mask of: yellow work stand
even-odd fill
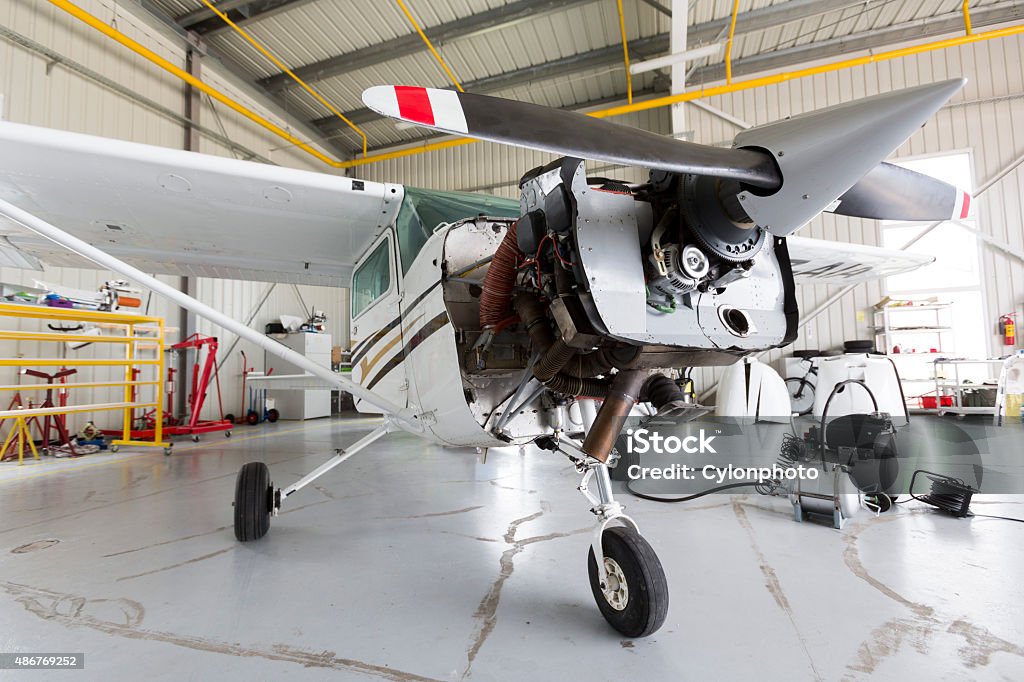
[[[15,423],[14,427],[7,437],[0,452],[6,452],[8,447],[16,435],[18,439],[18,459],[19,465],[23,463],[24,447],[26,440],[36,460],[41,459],[30,434],[25,416],[19,416],[14,418]]]

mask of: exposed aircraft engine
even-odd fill
[[[584,163],[567,157],[527,173],[521,181],[521,218],[508,232],[494,255],[480,298],[480,327],[498,334],[515,320],[528,332],[533,350],[540,353],[532,374],[554,392],[577,396],[604,396],[609,370],[666,368],[731,363],[749,352],[789,344],[796,332],[797,312],[785,239],[771,236],[747,217],[737,200],[740,184],[710,178],[655,171],[647,184],[634,187],[608,179],[585,177]]]

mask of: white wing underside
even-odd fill
[[[392,221],[403,196],[402,187],[268,165],[3,122],[0,126],[0,197],[148,272],[347,287],[354,262],[371,241]],[[83,260],[56,245],[0,218],[0,233],[8,245],[52,265],[87,266]]]
[[[838,242],[795,236],[791,236],[787,240],[794,277],[797,284],[824,284],[845,285],[858,283],[911,271],[929,264],[935,260],[933,256],[860,244]]]
[[[365,181],[11,123],[0,123],[0,197],[150,273],[339,286],[348,286],[355,260],[381,231],[394,220],[404,194],[402,186]],[[932,257],[869,246],[795,237],[787,239],[797,283],[849,284],[909,271],[932,262]],[[82,258],[0,217],[0,265],[38,269],[35,257],[49,265],[89,266]]]

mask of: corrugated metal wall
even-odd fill
[[[3,97],[3,119],[175,148],[184,146],[183,126],[56,64],[49,69],[45,58],[22,46],[0,39],[0,93]],[[184,111],[183,83],[47,3],[34,0],[6,0],[0,4],[0,25],[99,73],[176,112]],[[327,172],[331,171],[310,156],[282,146],[283,141],[218,104],[215,116],[208,99],[203,96],[199,122],[261,155],[283,165]],[[78,5],[176,64],[184,67],[184,51],[111,0],[81,0]],[[199,299],[240,320],[246,320],[267,288],[267,283],[200,279],[195,284]],[[92,291],[114,274],[87,268],[83,260],[83,268],[47,268],[44,273],[0,267],[0,281],[31,286],[36,279]],[[299,289],[307,305],[325,311],[335,344],[345,345],[348,335],[347,290],[302,285]],[[252,367],[264,370],[263,353],[242,342],[227,360],[220,373],[225,409],[237,413],[240,389],[240,350],[246,350]],[[83,357],[113,357],[111,348],[94,346],[69,352],[61,344],[0,342],[0,357],[64,357],[61,353]],[[278,285],[252,323],[257,330],[283,313],[304,315],[292,285]],[[286,128],[290,125],[262,108],[209,66],[203,73],[204,80]],[[121,400],[114,389],[82,389],[71,396],[79,404]],[[165,317],[168,326],[178,326],[179,309],[153,296],[149,312]],[[113,368],[88,368],[76,380],[120,380],[120,370]],[[120,416],[109,412],[71,419],[75,429],[92,416],[102,426],[119,426]],[[0,320],[0,329],[43,330],[46,326],[29,321]],[[199,149],[206,153],[230,156],[232,151],[203,136]],[[200,321],[200,332],[219,336],[224,350],[235,338]],[[0,385],[20,383],[16,368],[0,368]],[[11,393],[0,393],[0,409],[6,408]],[[162,277],[165,281],[177,287],[180,278]],[[208,403],[207,416],[212,416],[215,407]]]
[[[881,92],[961,76],[971,79],[964,91],[896,153],[901,157],[967,150],[972,152],[977,187],[1024,152],[1024,68],[1021,63],[1024,39],[1018,36],[826,74],[708,100],[710,104],[754,125]],[[485,143],[370,165],[358,170],[363,177],[443,189],[476,189],[515,197],[518,177],[527,170],[551,159],[549,155]],[[865,338],[870,317],[867,309],[884,295],[883,282],[874,282],[859,286],[803,329],[793,348],[839,348],[845,339]],[[1020,249],[1024,246],[1024,171],[1017,169],[976,202],[979,229]],[[995,337],[995,320],[1001,313],[1024,309],[1024,265],[992,247],[982,247],[987,318],[990,322],[990,352],[1003,352]],[[815,220],[800,232],[805,236],[874,245],[881,244],[877,222],[825,215]],[[686,116],[696,141],[713,144],[731,140],[737,130],[736,126],[691,105]],[[623,117],[615,121],[667,134],[670,127],[666,110],[655,110]],[[836,290],[825,286],[799,286],[798,297],[802,313],[812,310]],[[713,386],[716,373],[709,370],[697,375],[698,389]],[[775,351],[766,357],[775,362],[789,351]],[[639,179],[632,168],[622,176],[631,180]]]

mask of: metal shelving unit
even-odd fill
[[[951,310],[951,303],[933,303],[922,305],[889,305],[873,310],[873,330],[877,349],[885,352],[897,364],[909,410],[916,412],[935,412],[935,410],[922,407],[921,398],[932,391],[935,383],[934,360],[948,355],[948,335],[954,331],[948,314]],[[902,339],[915,336],[925,336],[927,343],[924,350],[902,350],[893,352]],[[908,312],[927,318],[927,324],[900,324],[898,319]]]
[[[987,360],[947,360],[939,359],[934,361],[935,371],[935,390],[940,402],[940,406],[934,411],[939,414],[955,414],[961,416],[972,414],[981,414],[996,415],[996,405],[988,406],[964,406],[964,391],[985,388],[996,390],[998,383],[988,384],[964,381],[961,375],[961,368],[969,366],[986,366],[997,367],[996,374],[1000,372],[1005,363],[1003,359]],[[946,407],[941,406],[941,399],[943,395],[953,396],[953,405]],[[952,378],[940,376],[942,367],[950,367],[952,371]]]

